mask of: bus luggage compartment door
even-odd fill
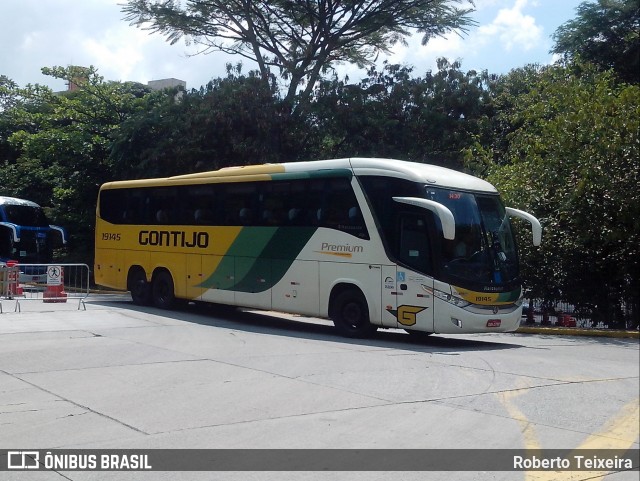
[[[271,259],[263,258],[241,257],[239,256],[235,258],[235,273],[234,275],[236,283],[234,287],[235,293],[235,305],[244,306],[270,310],[272,308],[271,301],[271,292],[270,288],[272,284]]]
[[[279,311],[314,316],[318,316],[320,312],[319,306],[320,304],[318,292],[319,278],[319,272],[318,261],[297,260],[293,261],[275,259],[272,265],[272,271],[278,281],[274,286],[272,292],[272,308]]]

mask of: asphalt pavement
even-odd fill
[[[64,303],[21,302],[17,313],[12,301],[3,301],[0,322],[0,448],[16,450],[229,449],[259,449],[362,450],[459,449],[524,450],[639,449],[639,346],[637,338],[575,336],[543,326],[539,332],[432,337],[419,342],[400,330],[382,330],[369,339],[356,340],[339,337],[329,321],[282,314],[193,306],[175,312],[134,306],[126,295],[91,295],[83,305],[74,300]],[[2,479],[92,480],[97,479],[441,479],[550,480],[577,479],[638,480],[638,473],[615,469],[574,472],[521,471],[441,472],[391,472],[385,471],[309,472],[97,472],[59,469],[0,473]]]

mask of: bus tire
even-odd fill
[[[370,323],[369,316],[368,306],[365,298],[361,291],[357,289],[350,288],[339,293],[332,302],[331,311],[331,318],[335,326],[341,335],[352,338],[358,338],[365,337],[373,333],[378,328]]]
[[[139,267],[135,267],[130,270],[128,277],[127,288],[131,294],[132,300],[136,305],[145,306],[149,305],[151,300],[151,293],[150,286],[146,279],[146,276],[143,269]]]
[[[175,300],[174,283],[171,274],[164,270],[162,270],[153,276],[151,287],[151,298],[154,306],[163,309],[170,309],[175,305],[176,299]]]

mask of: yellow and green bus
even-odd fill
[[[220,170],[165,178],[110,182],[101,186],[97,206],[94,273],[97,285],[129,290],[134,303],[171,309],[177,301],[198,301],[330,318],[341,334],[353,337],[365,336],[378,328],[401,328],[417,334],[511,331],[518,327],[523,307],[517,248],[508,216],[522,217],[532,224],[533,244],[541,243],[541,225],[531,214],[504,207],[496,188],[481,179],[442,167],[388,159],[347,158],[339,159],[226,168]]]

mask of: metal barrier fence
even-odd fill
[[[85,264],[70,264],[12,264],[6,265],[0,264],[0,313],[2,313],[2,302],[10,301],[15,302],[14,312],[21,312],[20,302],[34,302],[55,303],[78,302],[78,311],[81,307],[86,310],[85,300],[88,296],[90,291],[90,275],[89,266]]]
[[[594,307],[578,307],[566,302],[545,302],[541,300],[533,300],[527,299],[523,304],[522,321],[523,325],[530,324],[552,325],[564,327],[627,329],[638,330],[638,323],[634,319],[634,311],[632,305],[618,305],[616,311],[615,306],[610,306],[607,310]]]

